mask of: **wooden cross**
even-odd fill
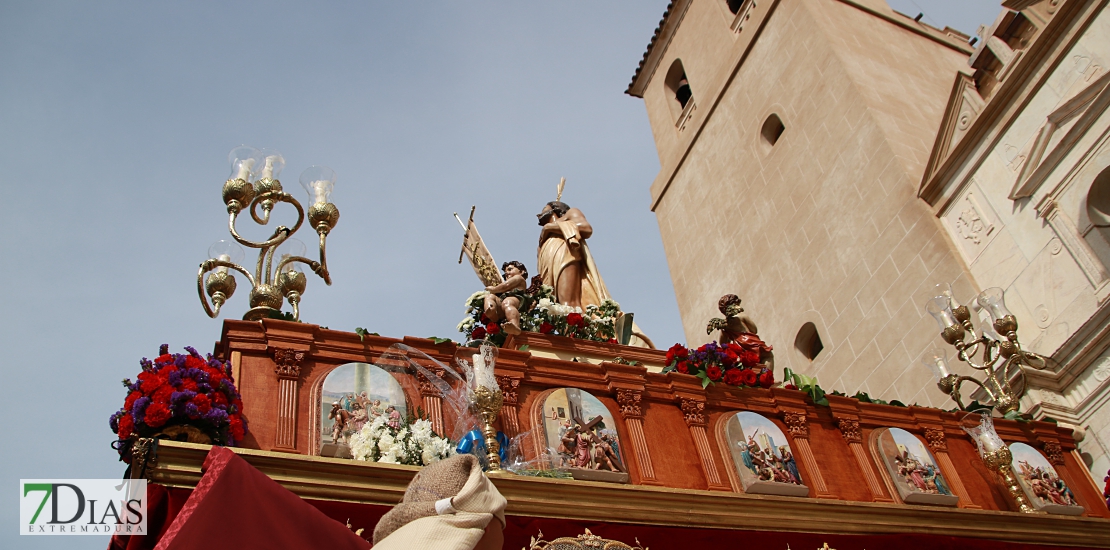
[[[598,415],[589,422],[584,422],[578,415],[574,415],[573,419],[575,423],[581,426],[585,432],[589,432],[598,424],[602,422],[602,416]]]

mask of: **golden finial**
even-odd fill
[[[565,187],[566,178],[562,177],[557,187],[557,197],[556,201],[561,203],[561,196]]]

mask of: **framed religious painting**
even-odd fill
[[[745,493],[793,496],[808,496],[810,490],[804,483],[798,468],[794,453],[785,434],[773,421],[756,413],[743,411],[724,419],[720,434],[723,444],[727,444],[735,472],[734,481],[739,481]]]
[[[913,434],[905,430],[897,428],[881,428],[873,432],[871,436],[873,453],[884,470],[884,477],[902,502],[912,504],[925,504],[945,506],[957,506],[959,498],[954,493],[941,471],[935,458],[922,441]]]
[[[350,458],[351,454],[348,445],[351,436],[378,417],[385,416],[388,422],[403,423],[408,413],[403,387],[390,373],[376,366],[364,363],[350,363],[334,368],[325,378],[322,385],[319,402],[319,426],[320,456]]]
[[[543,399],[539,414],[544,435],[553,468],[564,469],[570,472],[574,479],[627,483],[629,479],[614,417],[604,404],[588,392],[572,388],[560,388],[551,392]]]
[[[1013,456],[1012,465],[1014,473],[1027,497],[1036,509],[1047,513],[1067,515],[1081,515],[1085,509],[1079,505],[1068,486],[1059,476],[1047,458],[1036,449],[1025,443],[1015,442],[1008,445]]]

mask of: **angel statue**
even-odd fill
[[[520,261],[509,261],[502,265],[504,281],[499,284],[485,287],[488,292],[484,299],[484,307],[483,312],[488,320],[495,322],[506,320],[501,326],[506,333],[515,335],[521,333],[520,314],[520,309],[527,309],[529,297],[527,283],[528,275],[527,268]]]
[[[711,334],[716,330],[720,331],[718,342],[723,345],[735,343],[745,350],[759,353],[759,362],[765,364],[769,369],[773,369],[773,347],[762,341],[757,335],[758,328],[752,319],[744,313],[744,309],[740,306],[741,300],[737,295],[729,294],[720,298],[718,305],[720,311],[725,315],[725,319],[717,318],[711,319],[707,326],[707,334]]]

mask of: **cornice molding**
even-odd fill
[[[633,485],[510,476],[490,478],[507,501],[506,515],[517,516],[713,529],[735,529],[739,526],[774,525],[776,531],[836,534],[904,534],[941,532],[951,536],[1014,542],[1110,548],[1110,539],[1106,535],[1110,520],[1096,518],[1022,514],[1007,512],[771,496]],[[372,463],[234,448],[233,452],[301,498],[391,506],[399,502],[418,467]],[[156,462],[145,471],[149,481],[172,487],[194,488],[202,475],[201,468],[210,446],[162,440],[156,450]]]
[[[1053,19],[1048,23],[1034,42],[1026,49],[1006,78],[999,86],[965,134],[933,172],[924,177],[917,196],[930,204],[938,212],[943,212],[949,203],[970,183],[972,176],[985,159],[996,147],[1014,121],[1025,109],[1079,40],[1108,0],[1062,0]]]

